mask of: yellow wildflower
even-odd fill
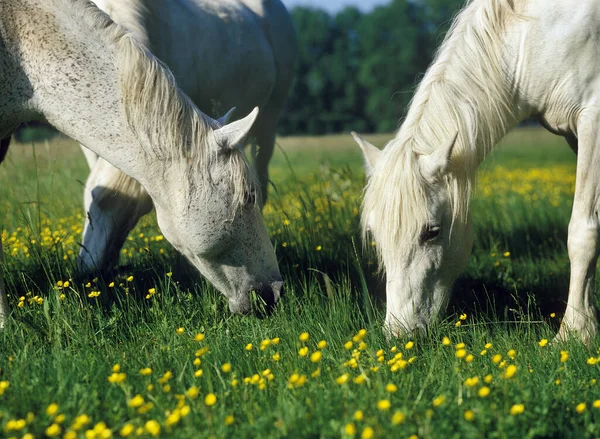
[[[397,385],[396,385],[392,383],[388,383],[385,387],[386,392],[391,393],[395,393],[398,389]]]
[[[386,399],[382,399],[377,402],[377,407],[378,409],[383,411],[387,410],[391,407],[391,403],[390,401]]]
[[[308,332],[304,332],[300,334],[299,339],[302,342],[307,342],[309,340],[309,336]]]
[[[471,422],[475,419],[475,415],[473,411],[471,410],[466,410],[463,415],[465,420],[469,422]]]
[[[47,427],[45,431],[46,436],[51,437],[55,437],[61,434],[61,428],[58,424],[54,423]]]
[[[160,424],[155,420],[150,420],[145,423],[144,428],[147,433],[155,437],[159,435],[161,430]]]
[[[490,393],[490,388],[486,386],[484,386],[480,388],[478,392],[479,397],[483,398],[487,397]]]
[[[507,379],[514,377],[517,371],[517,366],[511,364],[511,365],[508,366],[505,371],[504,376]]]
[[[405,415],[401,411],[397,411],[393,414],[392,419],[392,424],[395,425],[399,425],[403,423],[405,419]]]
[[[510,413],[513,417],[514,416],[521,414],[525,411],[525,408],[523,404],[514,404],[510,409]]]
[[[354,424],[352,423],[350,423],[345,425],[344,430],[345,434],[349,436],[355,436],[356,434],[356,428]]]
[[[372,439],[374,435],[374,431],[372,427],[365,427],[361,435],[361,439]]]
[[[134,432],[135,428],[133,424],[129,423],[126,423],[121,429],[119,433],[122,437],[126,437],[130,435]]]
[[[46,414],[49,416],[53,416],[58,412],[59,408],[58,404],[56,403],[51,403],[46,409]]]
[[[210,393],[206,395],[204,401],[206,406],[213,406],[217,402],[217,398],[215,394],[211,393]]]

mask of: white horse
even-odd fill
[[[255,183],[247,161],[237,145],[247,134],[257,116],[257,109],[243,119],[224,126],[200,112],[178,88],[169,71],[120,26],[115,24],[91,3],[83,0],[0,0],[0,138],[7,138],[20,122],[37,119],[44,120],[78,141],[141,183],[150,195],[156,208],[159,225],[165,237],[197,267],[229,300],[230,310],[244,313],[250,309],[249,292],[254,290],[261,294],[268,304],[278,300],[282,282],[276,259],[258,207],[254,202]],[[4,286],[0,285],[0,321],[6,321],[8,308]]]
[[[387,273],[387,302],[386,325],[393,334],[426,328],[445,305],[453,283],[468,261],[472,246],[469,203],[477,167],[508,130],[526,117],[538,117],[551,132],[565,137],[578,156],[574,203],[568,236],[568,249],[571,265],[571,275],[567,308],[558,337],[563,339],[572,331],[587,342],[597,334],[597,320],[593,304],[594,279],[600,246],[600,106],[600,3],[592,0],[473,0],[458,16],[416,92],[405,120],[394,139],[381,151],[354,134],[364,153],[369,180],[365,190],[362,217],[363,231],[371,233],[376,242],[380,259]]]
[[[129,29],[139,41],[147,47],[172,70],[180,88],[189,96],[200,109],[213,114],[237,105],[233,118],[247,113],[258,104],[260,112],[250,132],[258,148],[254,153],[254,166],[258,176],[263,203],[267,194],[268,164],[273,152],[276,127],[293,79],[293,69],[297,51],[295,32],[288,13],[279,0],[95,0],[96,5],[109,14],[115,22]],[[150,197],[138,183],[93,153],[83,148],[91,170],[84,193],[84,206],[87,214],[83,232],[83,244],[79,256],[79,265],[88,270],[109,268],[118,262],[120,250],[128,234],[142,216],[152,209]]]

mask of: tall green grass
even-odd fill
[[[368,243],[360,243],[359,213],[363,176],[360,153],[348,137],[282,139],[272,167],[273,186],[265,216],[285,279],[286,295],[271,317],[230,316],[226,301],[162,240],[153,219],[142,220],[127,243],[121,266],[108,278],[75,278],[73,261],[77,246],[81,184],[86,174],[85,164],[73,144],[62,140],[45,146],[17,145],[0,171],[6,261],[4,268],[13,312],[5,329],[0,332],[0,383],[0,418],[0,436],[118,437],[122,434],[170,437],[423,437],[598,437],[600,428],[598,343],[588,347],[574,340],[563,344],[550,343],[564,308],[568,283],[568,260],[565,243],[570,206],[569,182],[552,183],[566,189],[548,204],[543,197],[553,185],[540,186],[536,202],[504,187],[498,167],[509,169],[513,178],[531,168],[551,169],[574,165],[575,158],[567,148],[536,129],[513,133],[482,168],[481,183],[494,185],[493,197],[482,186],[473,203],[476,242],[469,267],[457,283],[448,315],[434,324],[426,335],[398,340],[387,339],[382,331],[384,286]],[[62,231],[57,245],[41,246],[46,229]],[[20,243],[13,257],[10,236]],[[151,375],[139,372],[149,367]]]

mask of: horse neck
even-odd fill
[[[28,0],[18,3],[23,6],[19,12],[14,8],[14,24],[18,35],[13,43],[20,56],[20,66],[31,84],[32,95],[24,97],[23,105],[30,114],[46,120],[59,130],[87,147],[127,174],[146,185],[148,181],[146,177],[153,162],[129,127],[122,103],[122,96],[117,65],[119,47],[113,43],[98,29],[89,26],[77,15],[73,16],[67,5],[78,3],[61,0],[47,1]]]
[[[458,137],[453,156],[457,168],[474,171],[499,140],[523,118],[524,110],[519,106],[511,73],[513,69],[506,65],[507,60],[512,58],[505,53],[504,37],[505,29],[512,17],[508,6],[501,0],[492,0],[488,2],[474,2],[461,12],[439,50],[434,62],[427,71],[412,101],[406,118],[396,137],[398,145],[410,145],[415,152],[429,155],[436,147],[444,144],[458,132]],[[493,22],[502,19],[503,23]]]

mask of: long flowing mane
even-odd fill
[[[510,17],[516,17],[514,0],[473,0],[459,13],[411,101],[406,119],[395,137],[386,147],[365,190],[362,221],[363,233],[366,238],[368,217],[373,213],[370,224],[372,232],[381,237],[379,243],[401,252],[419,236],[428,219],[427,200],[425,193],[427,183],[421,174],[419,166],[419,156],[431,153],[458,133],[451,162],[451,172],[446,182],[454,220],[466,220],[477,166],[515,121],[512,112],[512,91],[502,67],[502,34]],[[378,250],[381,257],[382,248],[380,244]]]
[[[170,70],[154,56],[123,27],[113,22],[108,16],[87,0],[61,0],[79,13],[89,26],[99,30],[106,39],[117,47],[117,65],[123,105],[128,124],[139,141],[140,146],[151,159],[167,163],[172,161],[187,164],[182,171],[191,174],[199,173],[209,179],[209,168],[217,159],[224,160],[228,167],[235,208],[243,203],[247,186],[253,179],[243,152],[234,148],[223,157],[208,147],[212,139],[207,137],[212,129],[218,128],[213,120],[202,113],[185,94],[180,91]]]

